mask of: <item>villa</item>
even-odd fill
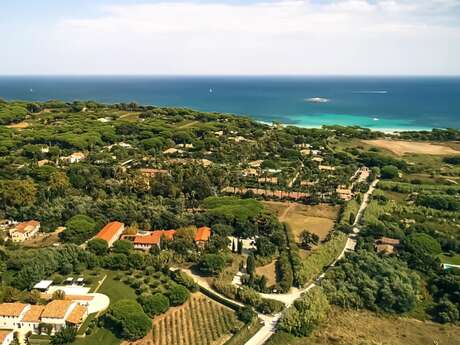
[[[22,242],[26,240],[35,236],[39,230],[40,228],[40,222],[35,220],[31,220],[29,221],[23,222],[16,225],[14,228],[10,229],[9,233],[13,242]]]
[[[147,251],[151,249],[155,244],[160,250],[161,243],[161,239],[163,236],[163,239],[169,241],[173,239],[176,232],[175,230],[155,230],[145,235],[139,234],[132,237],[133,244],[135,249],[145,250]]]
[[[60,159],[68,162],[69,163],[74,164],[72,163],[77,163],[85,159],[86,157],[84,153],[80,152],[75,152],[68,156],[62,157]]]
[[[16,330],[17,329],[24,329],[38,335],[41,327],[40,324],[46,324],[50,325],[51,335],[65,327],[72,326],[79,327],[84,321],[88,315],[88,311],[86,307],[73,300],[54,300],[45,305],[34,305],[19,303],[4,303],[0,304],[0,327],[4,329]]]
[[[95,237],[107,241],[109,247],[111,247],[115,241],[119,239],[125,228],[124,224],[120,222],[116,221],[106,224]]]

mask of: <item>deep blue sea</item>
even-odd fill
[[[99,77],[94,76],[80,77],[5,77],[0,77],[0,97],[9,100],[32,100],[43,101],[51,99],[74,100],[93,100],[106,103],[135,101],[140,104],[164,106],[185,107],[206,111],[213,111],[246,115],[260,121],[270,122],[274,121],[308,127],[315,127],[327,124],[356,125],[377,129],[396,130],[443,128],[449,127],[460,128],[460,78],[420,77],[242,77],[130,77],[121,76]]]

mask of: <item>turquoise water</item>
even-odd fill
[[[0,97],[10,100],[15,99],[44,101],[49,99],[78,100],[94,100],[107,103],[136,101],[141,104],[194,108],[198,110],[224,112],[250,116],[257,120],[267,122],[274,121],[308,127],[337,124],[342,125],[357,125],[376,129],[395,130],[442,128],[460,128],[460,78],[414,77],[407,78],[397,77],[210,77],[123,77],[119,76],[101,77],[24,77],[0,77]]]

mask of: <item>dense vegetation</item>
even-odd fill
[[[0,102],[0,218],[19,221],[35,219],[41,222],[41,231],[55,242],[16,244],[7,239],[0,251],[1,301],[8,302],[44,303],[39,293],[30,289],[38,280],[52,278],[59,285],[67,275],[107,272],[133,295],[114,301],[103,318],[104,325],[119,337],[129,340],[142,338],[151,329],[151,319],[167,312],[170,306],[180,306],[193,322],[211,322],[213,330],[200,329],[196,342],[214,341],[240,327],[232,311],[190,297],[198,288],[196,282],[177,267],[186,268],[204,276],[218,293],[247,305],[237,310],[238,318],[249,325],[254,319],[254,311],[273,315],[284,309],[284,303],[263,297],[259,293],[287,293],[292,286],[303,287],[328,270],[321,287],[309,291],[284,314],[279,329],[300,336],[308,335],[327,315],[330,303],[346,308],[363,308],[390,314],[406,314],[418,311],[438,322],[457,322],[460,318],[460,275],[456,269],[442,270],[440,260],[458,260],[460,253],[460,236],[458,230],[460,199],[458,156],[435,158],[396,156],[380,149],[366,146],[360,139],[379,139],[383,134],[358,127],[327,126],[315,129],[262,124],[243,117],[181,109],[125,104],[104,105],[93,102]],[[338,223],[322,241],[306,229],[297,236],[260,202],[267,199],[294,201],[311,205],[322,203],[341,206]],[[107,223],[114,220],[125,223],[129,236],[146,230],[176,229],[176,236],[147,251],[136,251],[129,240],[117,240],[110,249],[104,240],[91,238]],[[368,185],[377,175],[382,178],[365,214],[355,253],[347,256],[333,268],[327,269],[343,249]],[[459,140],[459,130],[402,133],[397,139],[438,140]],[[391,254],[376,253],[375,242],[384,236],[400,241]],[[204,246],[194,243],[195,231],[202,226],[212,227],[212,236]],[[268,284],[266,275],[256,273],[258,268],[270,264],[274,266],[274,283]],[[356,182],[353,176],[362,165],[371,168],[369,177]],[[65,331],[52,338],[55,343],[71,340],[75,334]],[[346,203],[337,190],[350,187],[353,198]],[[172,330],[165,321],[153,325],[158,332]],[[238,271],[242,272],[240,287],[231,283]],[[163,320],[178,322],[174,315],[167,314]],[[174,341],[180,338],[174,325]],[[2,239],[9,238],[7,231],[2,231]]]

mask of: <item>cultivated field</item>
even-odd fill
[[[385,149],[397,155],[401,156],[407,153],[420,154],[439,155],[460,154],[460,151],[454,149],[450,147],[426,142],[396,141],[398,140],[385,140],[363,140],[364,143],[381,148]]]
[[[332,206],[324,204],[311,206],[296,203],[276,202],[264,202],[265,205],[276,214],[282,222],[286,222],[290,227],[296,237],[304,230],[307,230],[318,235],[322,239],[324,239],[333,227],[338,215],[339,207]]]
[[[296,338],[292,336],[284,334],[278,334],[271,338],[267,345],[368,345],[432,345],[436,344],[441,345],[458,345],[460,337],[460,327],[451,325],[443,325],[430,322],[424,322],[412,319],[378,316],[370,312],[363,311],[343,310],[335,307],[326,321],[310,336],[306,338]]]
[[[234,311],[215,302],[199,293],[193,295],[188,302],[181,306],[176,308],[172,308],[166,313],[154,319],[153,324],[153,331],[147,337],[140,341],[135,344],[149,345],[221,345],[232,336],[230,330],[242,328],[242,323],[236,319]]]

